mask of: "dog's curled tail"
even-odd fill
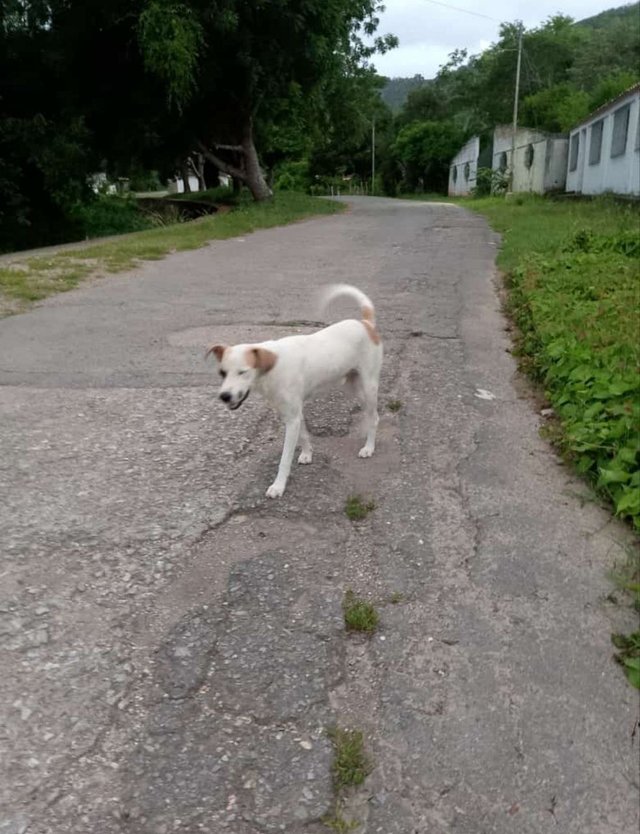
[[[346,296],[352,298],[360,305],[362,320],[369,323],[373,326],[375,325],[375,311],[373,303],[365,293],[353,286],[346,284],[332,284],[322,289],[321,296],[321,311],[323,313],[332,301],[341,296]]]

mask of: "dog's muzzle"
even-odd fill
[[[236,410],[242,405],[249,395],[250,391],[251,390],[247,390],[238,401],[234,402],[232,400],[232,396],[230,392],[224,392],[219,395],[221,400],[227,405],[230,410]]]

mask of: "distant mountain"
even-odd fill
[[[631,26],[640,27],[640,1],[622,6],[609,9],[596,15],[576,22],[578,25],[598,29],[607,28],[621,21]]]
[[[410,92],[428,83],[420,74],[410,77],[387,78],[385,86],[381,89],[381,96],[383,100],[392,111],[392,112],[397,113],[405,103]]]

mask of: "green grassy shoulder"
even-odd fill
[[[80,249],[69,250],[46,257],[36,257],[0,267],[0,315],[23,311],[30,303],[73,288],[83,280],[93,275],[117,272],[133,268],[140,261],[160,259],[170,253],[198,248],[213,240],[219,240],[246,234],[254,231],[291,223],[311,216],[336,213],[346,208],[343,204],[291,192],[280,192],[268,203],[241,203],[224,213],[208,216],[194,221],[163,226],[123,236],[115,240],[92,243]]]
[[[640,212],[637,205],[625,205],[607,198],[591,201],[556,201],[532,197],[511,197],[457,201],[485,215],[504,239],[497,263],[506,272],[509,291],[508,308],[519,330],[517,349],[523,368],[542,384],[558,418],[551,435],[564,454],[613,505],[616,513],[640,528],[640,232]]]

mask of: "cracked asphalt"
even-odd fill
[[[611,599],[607,572],[629,544],[627,531],[596,505],[538,434],[541,419],[516,374],[496,291],[494,259],[499,241],[481,218],[452,205],[355,198],[348,213],[223,241],[91,283],[0,323],[0,514],[2,549],[0,596],[0,834],[265,834],[319,834],[328,830],[321,820],[334,810],[328,726],[363,728],[374,770],[344,808],[366,834],[631,834],[638,830],[638,699],[612,661],[611,632],[634,624]],[[339,391],[317,398],[306,409],[315,449],[314,465],[295,468],[283,500],[265,499],[281,450],[283,428],[256,395],[233,415],[216,402],[213,369],[202,360],[208,343],[258,340],[315,328],[314,288],[331,280],[353,282],[373,298],[385,347],[378,449],[372,460],[358,460],[357,410]],[[371,639],[344,634],[341,604],[347,587],[375,602],[381,627]],[[376,510],[356,525],[343,515],[345,498],[354,492],[375,500]]]

